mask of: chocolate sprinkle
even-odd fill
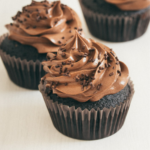
[[[98,84],[97,89],[98,90],[100,90],[100,88],[102,85],[103,84]]]
[[[79,27],[78,31],[82,31],[84,29],[80,28]]]
[[[61,56],[64,57],[67,55],[64,53],[63,52]]]
[[[75,66],[73,65],[75,64],[71,64],[71,67]]]
[[[109,76],[113,76],[114,74],[112,71],[109,75]]]
[[[109,52],[114,56],[115,56],[113,52]]]
[[[52,88],[48,85],[46,85],[46,90],[44,91],[48,94],[50,94],[52,90]]]
[[[100,70],[104,70],[104,67],[99,67]]]
[[[26,17],[30,18],[29,14],[27,14]]]
[[[18,23],[17,25],[16,23],[16,27],[19,27]]]
[[[120,77],[121,75],[121,71],[119,70],[117,70],[117,72],[119,75]]]
[[[69,68],[65,68],[64,71],[64,73],[66,73],[68,69]]]
[[[69,84],[66,82],[65,85],[66,86]]]
[[[111,67],[111,65],[112,64],[108,63],[108,67]]]
[[[82,47],[83,51],[84,50],[86,46],[84,44]]]
[[[59,68],[61,66],[57,65],[56,64],[55,68]]]
[[[105,63],[105,67],[108,68],[108,64]]]
[[[99,73],[102,71],[98,70],[98,74]]]
[[[66,62],[62,62],[62,65],[66,65]]]
[[[46,10],[46,14],[50,13],[49,12],[47,8]]]

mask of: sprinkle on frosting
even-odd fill
[[[75,28],[79,29],[79,33],[83,34],[82,33],[81,23],[79,18],[77,14],[72,9],[65,5],[61,4],[61,2],[59,1],[52,2],[44,1],[40,2],[32,1],[33,2],[29,5],[23,7],[22,12],[18,11],[17,13],[12,19],[14,22],[10,24],[7,24],[6,27],[9,31],[9,38],[13,40],[15,40],[21,43],[26,45],[30,45],[36,48],[37,48],[38,52],[41,53],[53,52],[57,52],[59,46],[63,45],[70,37],[70,30],[72,35],[76,34],[75,33]],[[62,36],[64,40],[62,40]]]
[[[48,86],[56,94],[61,97],[69,97],[74,99],[80,102],[85,102],[89,100],[92,101],[97,101],[106,95],[116,93],[122,90],[126,86],[128,79],[129,74],[128,69],[124,63],[120,62],[118,58],[112,49],[110,49],[102,44],[94,41],[94,40],[85,39],[76,31],[75,36],[67,42],[65,46],[61,46],[58,51],[57,55],[50,53],[47,54],[48,60],[43,62],[44,68],[47,73],[41,80],[45,82],[44,83],[43,88]]]

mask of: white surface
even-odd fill
[[[135,40],[129,42],[119,43],[112,43],[98,40],[102,42],[113,49],[117,54],[120,60],[126,63],[129,68],[130,72],[130,78],[134,81],[135,87],[135,94],[126,120],[124,125],[120,131],[116,134],[110,137],[101,140],[91,141],[84,141],[72,139],[65,136],[59,133],[53,126],[47,110],[44,103],[43,99],[39,91],[34,91],[21,88],[12,83],[9,78],[3,65],[0,59],[0,150],[82,150],[84,149],[89,150],[93,149],[110,150],[150,150],[150,143],[150,121],[149,117],[150,113],[149,109],[150,107],[150,93],[149,91],[150,83],[150,27],[149,26],[147,33],[143,36]],[[0,35],[8,31],[4,27],[5,24],[11,22],[11,17],[20,9],[25,5],[30,3],[31,0],[0,0]],[[93,37],[88,30],[85,22],[79,5],[77,0],[62,0],[62,2],[68,5],[74,9],[79,15],[83,24],[83,28],[87,37],[92,39]],[[94,38],[95,40],[99,39]]]

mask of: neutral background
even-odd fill
[[[82,150],[84,149],[89,150],[93,149],[110,150],[149,150],[150,148],[150,102],[150,94],[149,90],[150,84],[150,26],[146,33],[141,37],[135,40],[129,42],[117,43],[112,43],[98,40],[91,35],[88,30],[79,5],[78,0],[62,0],[62,2],[68,5],[74,9],[79,15],[83,24],[83,28],[87,37],[92,38],[96,40],[105,44],[114,50],[117,54],[120,60],[126,63],[129,68],[131,78],[134,82],[135,86],[135,94],[133,98],[129,112],[124,125],[120,131],[116,134],[110,137],[101,140],[91,141],[83,141],[69,138],[63,135],[56,130],[53,125],[50,118],[47,110],[44,103],[42,96],[39,91],[34,91],[21,88],[12,83],[8,77],[8,76],[1,60],[0,61],[0,150]],[[32,0],[0,0],[0,35],[7,32],[4,25],[11,22],[11,17],[20,9],[25,5],[30,3]]]

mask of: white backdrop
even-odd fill
[[[85,149],[89,150],[93,149],[110,150],[146,150],[150,149],[150,121],[149,117],[150,113],[150,90],[149,92],[150,83],[150,26],[147,32],[141,37],[135,40],[129,42],[117,43],[113,43],[109,42],[101,41],[95,38],[90,34],[88,30],[79,5],[78,0],[62,0],[62,2],[70,6],[77,12],[81,19],[85,33],[88,38],[92,38],[96,40],[105,44],[111,48],[117,53],[118,57],[121,61],[125,62],[129,68],[131,78],[134,82],[135,86],[135,94],[126,120],[124,125],[120,131],[114,135],[110,137],[101,140],[91,141],[84,141],[72,139],[65,136],[58,132],[54,127],[52,123],[42,97],[39,91],[34,91],[21,88],[12,83],[9,78],[3,65],[0,59],[0,150],[81,150]],[[16,14],[17,11],[21,9],[23,5],[29,4],[32,0],[0,0],[0,35],[7,32],[4,25],[11,22],[11,17]]]

